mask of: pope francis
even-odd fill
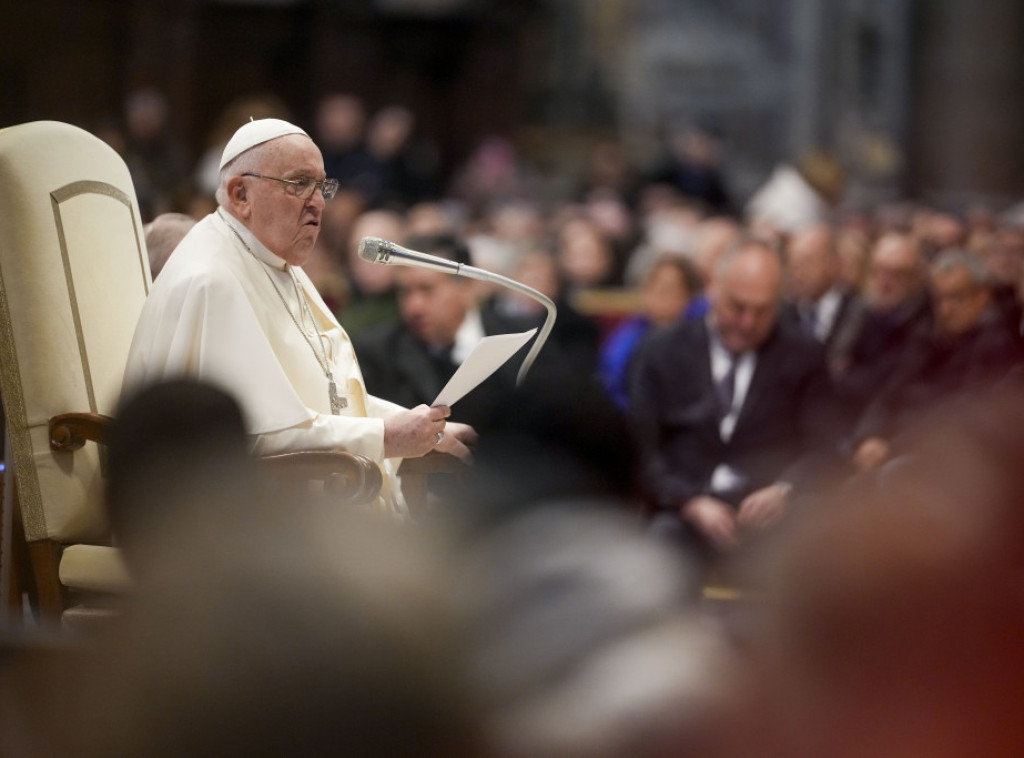
[[[386,477],[381,506],[401,516],[405,509],[394,475],[401,458],[420,456],[435,448],[468,459],[472,428],[444,421],[451,411],[445,406],[405,408],[368,395],[349,339],[302,269],[318,237],[324,206],[337,190],[337,181],[325,177],[321,153],[304,130],[279,119],[260,119],[242,125],[226,145],[221,161],[217,210],[196,224],[174,251],[153,286],[142,311],[128,359],[124,385],[127,391],[148,383],[185,375],[218,385],[239,399],[254,441],[253,453],[261,455],[300,449],[341,449],[366,456],[382,465]]]

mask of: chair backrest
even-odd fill
[[[151,282],[139,209],[129,171],[120,156],[103,141],[74,125],[42,120],[0,130],[0,388],[6,412],[13,466],[27,540],[85,541],[103,538],[109,529],[104,509],[99,450],[94,444],[72,453],[50,450],[48,420],[55,415],[72,412],[112,414],[119,397],[125,362],[138,318]]]

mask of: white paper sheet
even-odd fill
[[[462,363],[434,401],[433,405],[452,405],[485,380],[525,345],[536,333],[537,329],[522,333],[485,336]]]

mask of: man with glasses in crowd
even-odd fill
[[[941,252],[929,268],[928,285],[932,309],[930,325],[912,335],[891,375],[868,406],[853,433],[855,467],[863,471],[872,470],[912,449],[916,441],[912,436],[929,413],[948,413],[960,401],[990,392],[1007,378],[1024,360],[1020,336],[1009,324],[994,303],[990,273],[981,259],[964,250],[951,249]]]
[[[927,262],[920,242],[908,232],[890,231],[881,236],[871,249],[864,283],[858,300],[854,302],[830,348],[830,362],[836,387],[853,425],[901,364],[905,347],[915,333],[928,328],[931,317],[931,307],[927,289]]]
[[[215,384],[232,393],[243,407],[255,454],[263,455],[301,449],[340,449],[366,456],[382,465],[385,475],[382,508],[400,514],[405,510],[394,475],[401,458],[422,456],[434,448],[466,458],[473,429],[459,424],[446,425],[449,408],[421,405],[410,410],[367,394],[349,339],[302,269],[318,238],[325,203],[337,192],[338,181],[325,177],[322,154],[304,130],[279,119],[262,119],[242,125],[226,145],[221,161],[216,211],[197,223],[170,257],[149,295],[137,327],[126,370],[125,391],[166,378],[188,376]]]

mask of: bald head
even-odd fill
[[[186,214],[180,213],[166,213],[158,216],[144,227],[144,232],[152,279],[157,277],[170,255],[188,232],[196,223],[196,219]]]
[[[782,266],[780,255],[762,242],[747,242],[723,255],[718,264],[716,275],[711,290],[711,313],[713,326],[720,340],[729,351],[737,354],[758,348],[770,335],[776,323],[782,287]]]

